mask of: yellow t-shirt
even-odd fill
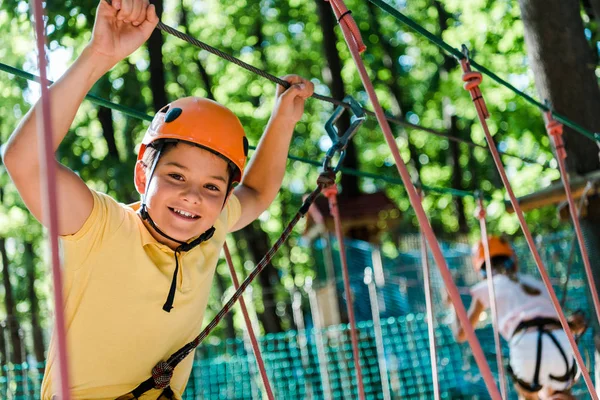
[[[233,194],[215,224],[215,232],[212,238],[180,256],[180,266],[173,308],[169,314],[162,309],[170,287],[175,266],[174,251],[156,241],[144,225],[133,207],[120,204],[107,195],[93,192],[94,206],[91,214],[78,233],[61,238],[64,277],[65,311],[71,391],[74,399],[113,399],[129,392],[150,376],[152,368],[199,334],[218,258],[227,233],[240,217],[241,211],[239,200]],[[51,381],[57,369],[56,339],[53,335],[50,345],[44,380],[42,384],[42,399],[50,399],[56,394]],[[178,398],[184,390],[191,371],[193,358],[193,352],[175,368],[171,383],[172,388]],[[161,391],[153,390],[145,394],[142,399],[156,399]]]

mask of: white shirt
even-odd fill
[[[530,320],[536,318],[558,318],[557,314],[553,306],[549,295],[543,283],[528,275],[518,275],[519,281],[515,282],[505,275],[501,274],[493,275],[494,290],[495,290],[499,330],[502,335],[507,341],[511,339],[514,331],[521,321]],[[471,288],[471,293],[473,301],[477,300],[486,308],[490,308],[490,298],[488,292],[488,282],[485,280],[478,283]],[[540,295],[530,295],[525,292],[521,286],[521,282],[541,291]]]

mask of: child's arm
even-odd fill
[[[486,309],[477,299],[473,299],[471,303],[470,307],[468,311],[468,317],[471,325],[475,328],[479,320],[481,313]],[[456,316],[454,322],[451,327],[454,336],[458,342],[466,342],[467,338],[465,333]]]
[[[287,90],[278,84],[277,91],[277,100],[270,120],[243,177],[241,184],[237,186],[234,192],[240,201],[242,210],[241,217],[232,229],[237,230],[243,228],[257,218],[271,203],[279,191],[285,171],[288,152],[294,127],[303,115],[305,100],[313,94],[313,83],[294,74],[281,78],[292,84]]]
[[[154,7],[148,5],[148,0],[115,0],[112,6],[102,0],[98,6],[92,39],[86,48],[65,74],[50,88],[53,141],[55,151],[65,136],[83,99],[94,83],[120,60],[124,58],[145,42],[158,22]],[[9,139],[3,154],[3,162],[23,200],[31,212],[38,220],[42,221],[41,181],[43,176],[38,149],[37,119],[41,117],[41,100],[31,108]],[[76,174],[56,161],[56,180],[58,196],[58,230],[60,235],[73,234],[81,228],[93,209],[93,198],[87,186]]]

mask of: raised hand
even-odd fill
[[[112,4],[105,0],[100,0],[98,7],[91,41],[88,47],[98,56],[102,58],[99,62],[107,62],[109,68],[132,53],[147,40],[158,23],[158,19],[154,5],[149,4],[149,0],[112,0]]]

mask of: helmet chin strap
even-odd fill
[[[172,309],[176,290],[177,278],[179,266],[179,261],[178,256],[181,252],[185,252],[189,251],[203,242],[209,240],[213,235],[215,231],[214,227],[210,228],[201,235],[189,243],[176,239],[165,233],[157,226],[150,216],[146,203],[146,196],[159,159],[161,155],[164,145],[164,143],[160,142],[155,146],[157,153],[151,167],[146,183],[145,191],[142,195],[141,205],[139,211],[141,218],[149,223],[154,230],[162,236],[169,240],[179,244],[179,245],[175,250],[175,258],[176,264],[169,292],[165,303],[163,306],[163,310],[168,312]]]

